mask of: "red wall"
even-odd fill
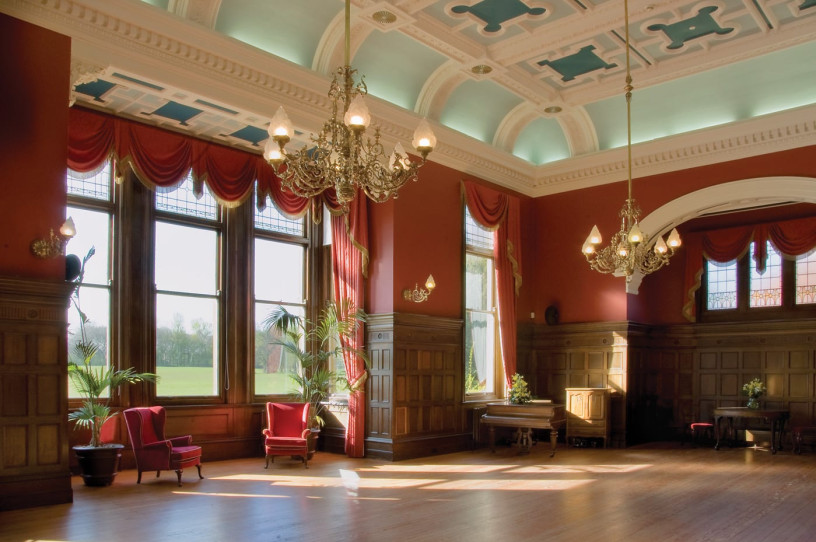
[[[625,294],[625,280],[592,271],[581,252],[581,247],[593,224],[597,224],[606,242],[620,227],[618,213],[627,195],[626,186],[623,182],[535,199],[534,226],[537,231],[534,246],[524,247],[527,254],[535,254],[534,264],[536,272],[535,305],[540,307],[555,303],[560,307],[561,322],[584,322],[630,320],[646,323],[682,323],[684,254],[681,248],[668,267],[644,278],[637,296]],[[791,176],[816,177],[816,147],[808,147],[637,179],[633,183],[633,193],[645,216],[660,206],[683,195],[709,186],[742,179],[776,176]],[[773,220],[779,213],[790,214],[790,209],[782,211],[767,210],[745,217],[720,218],[720,222]],[[681,234],[701,225],[685,224],[678,228]],[[809,214],[809,207],[799,207],[799,214]],[[714,226],[717,222],[709,222],[708,227]]]
[[[398,312],[457,318],[462,318],[463,278],[463,201],[460,184],[465,179],[501,189],[482,180],[433,162],[429,162],[419,170],[419,181],[402,187],[397,199],[383,204],[369,203],[370,256],[367,305],[369,313],[383,313]],[[422,287],[429,274],[433,275],[437,286],[427,301],[419,304],[404,300],[402,293],[406,289],[413,289],[416,284]],[[530,214],[530,200],[522,196],[522,225],[527,219],[523,212]],[[532,231],[523,237],[528,243],[536,232]],[[531,303],[523,303],[524,310],[529,314]],[[524,283],[528,289],[533,282],[524,277]],[[527,268],[522,259],[523,274]]]
[[[42,260],[32,255],[30,245],[34,239],[47,237],[50,229],[57,231],[63,222],[66,202],[65,181],[67,150],[67,133],[71,46],[69,38],[0,13],[0,67],[0,73],[13,75],[4,78],[0,99],[0,197],[0,275],[64,279],[64,259]]]

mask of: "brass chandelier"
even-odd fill
[[[625,12],[626,80],[625,93],[627,112],[627,156],[628,178],[628,197],[620,211],[621,223],[620,230],[613,235],[609,245],[599,250],[601,235],[596,224],[581,248],[591,268],[601,273],[612,274],[616,276],[625,276],[628,283],[635,273],[646,275],[656,271],[668,264],[670,258],[681,244],[681,239],[675,227],[665,241],[659,235],[653,245],[641,230],[638,224],[641,211],[632,195],[631,96],[633,88],[630,72],[630,57],[628,0],[624,0]]]
[[[365,132],[372,119],[363,99],[368,93],[363,77],[355,84],[354,77],[357,71],[350,66],[350,0],[345,1],[345,65],[336,69],[328,94],[331,101],[331,117],[324,124],[320,132],[310,136],[311,145],[306,145],[296,152],[288,152],[285,147],[294,132],[292,124],[282,106],[277,110],[268,127],[269,138],[264,149],[264,156],[281,179],[282,187],[302,197],[311,198],[330,188],[335,187],[338,201],[345,210],[359,188],[374,202],[383,202],[398,196],[398,190],[410,180],[417,181],[417,170],[423,165],[436,143],[436,138],[426,120],[421,121],[414,134],[413,145],[421,156],[421,161],[412,161],[399,142],[390,157],[386,158],[380,135],[379,127],[375,127],[373,138],[365,138]]]

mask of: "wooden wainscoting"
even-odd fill
[[[628,337],[632,326],[626,322],[615,323],[546,325],[523,326],[520,331],[518,371],[526,377],[533,393],[537,398],[550,400],[563,404],[566,399],[566,388],[611,388],[611,446],[625,446],[626,418],[625,400],[628,387],[627,376]]]
[[[813,425],[816,421],[816,322],[812,318],[790,321],[717,324],[701,324],[652,329],[640,339],[639,344],[631,346],[632,358],[630,379],[633,383],[631,408],[641,413],[647,435],[639,435],[638,441],[661,432],[683,429],[688,422],[711,420],[713,409],[719,406],[743,406],[747,399],[742,393],[743,384],[758,377],[767,385],[767,393],[760,401],[766,408],[785,408],[791,411],[790,425]],[[654,414],[642,415],[651,410]]]
[[[617,323],[545,325],[524,326],[519,333],[519,372],[528,377],[533,393],[541,398],[563,401],[564,389],[568,387],[608,387],[612,388],[612,444],[618,446],[680,438],[691,421],[710,421],[715,407],[743,405],[742,384],[759,377],[769,388],[761,403],[768,408],[785,408],[791,411],[791,425],[816,425],[816,320],[800,319],[794,321],[694,324],[675,326],[648,326],[629,322]]]
[[[67,416],[67,368],[66,311],[71,287],[70,283],[27,279],[0,278],[0,510],[73,502],[69,467],[69,449],[66,424]]]
[[[367,385],[368,406],[366,421],[366,452],[367,456],[398,460],[466,449],[470,446],[472,436],[466,425],[463,403],[462,320],[409,314],[383,314],[370,316],[367,328],[367,345],[371,358],[370,376]]]

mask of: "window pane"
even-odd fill
[[[267,205],[263,211],[259,211],[255,206],[255,227],[264,230],[300,236],[304,236],[304,219],[291,219],[283,215],[275,206],[271,201],[267,200]]]
[[[799,257],[796,262],[796,287],[795,304],[811,304],[816,303],[816,249],[809,254]]]
[[[716,310],[733,309],[737,308],[737,262],[734,260],[725,264],[712,261],[707,261],[706,268],[707,292],[708,292],[706,304],[708,310]]]
[[[466,393],[493,393],[495,388],[494,383],[495,368],[494,363],[495,341],[495,318],[493,314],[467,310],[466,315],[466,366],[465,373]]]
[[[466,256],[466,309],[489,310],[493,308],[492,295],[492,259],[468,253]]]
[[[86,314],[87,319],[85,325],[85,341],[95,343],[99,348],[90,363],[95,366],[107,366],[110,362],[109,354],[110,334],[110,294],[107,288],[88,286],[81,286],[79,290],[78,302],[82,311]],[[75,345],[82,340],[79,313],[76,306],[77,297],[73,296],[68,311],[68,360],[80,365],[84,363],[83,355],[75,350]],[[69,378],[69,398],[81,398]],[[89,262],[88,267],[93,264]]]
[[[202,196],[196,199],[192,177],[189,175],[182,184],[168,189],[160,188],[156,189],[156,209],[175,214],[214,220],[218,218],[218,206],[205,184]]]
[[[196,396],[217,395],[218,377],[216,357],[218,341],[217,329],[218,315],[218,303],[216,299],[159,294],[156,299],[156,357],[157,373],[160,377],[157,387],[157,394],[161,396]]]
[[[755,249],[755,243],[750,244],[750,280],[749,307],[782,306],[782,262],[780,256],[773,247],[770,242],[766,241],[767,259],[765,272],[761,274],[757,271],[754,263]]]
[[[465,225],[466,243],[469,247],[493,250],[494,242],[493,232],[484,228],[475,221],[465,205]]]
[[[304,303],[304,278],[305,248],[299,245],[256,238],[255,243],[255,296],[258,300],[282,302],[300,304]]]
[[[106,161],[101,169],[95,172],[83,173],[77,172],[69,169],[67,177],[67,193],[73,195],[99,200],[111,201],[111,161]]]
[[[76,228],[76,234],[68,243],[67,253],[76,255],[82,260],[92,246],[96,250],[86,267],[83,282],[87,284],[95,284],[107,286],[110,277],[109,266],[110,217],[108,213],[72,207],[66,207],[66,217],[70,216],[74,221]]]
[[[215,294],[217,290],[217,235],[215,231],[161,222],[156,222],[155,260],[155,282],[158,290],[207,294]]]
[[[255,303],[255,395],[262,395],[278,394],[282,395],[289,394],[293,389],[295,384],[290,375],[297,374],[299,367],[298,359],[290,353],[283,351],[280,346],[271,344],[272,332],[265,331],[263,322],[278,305],[263,303]],[[286,306],[287,311],[304,318],[305,311],[303,307],[293,306]]]

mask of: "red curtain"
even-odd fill
[[[170,189],[180,184],[191,170],[197,192],[205,182],[216,199],[223,205],[231,207],[239,205],[251,194],[254,183],[258,182],[259,208],[263,207],[267,196],[271,196],[279,209],[290,217],[300,217],[308,210],[309,200],[281,190],[280,181],[262,156],[200,140],[158,128],[75,107],[69,111],[68,166],[73,170],[83,172],[95,170],[111,157],[117,161],[117,178],[123,178],[123,166],[130,166],[143,184],[155,189]]]
[[[696,312],[695,293],[700,287],[705,259],[723,263],[742,257],[748,249],[750,243],[755,242],[755,263],[757,271],[764,272],[767,260],[766,241],[769,240],[777,251],[785,257],[790,258],[805,254],[816,247],[816,216],[801,219],[708,231],[695,233],[685,236],[684,243],[686,250],[686,267],[684,279],[684,289],[687,293],[682,312],[686,319],[692,322],[696,321]]]
[[[501,348],[507,386],[510,387],[517,367],[517,336],[516,300],[522,283],[521,270],[520,203],[518,198],[477,184],[470,181],[463,182],[465,201],[473,218],[484,227],[494,232],[494,259],[498,292],[499,326]]]
[[[364,279],[367,275],[368,255],[368,237],[367,198],[359,189],[356,196],[350,203],[348,213],[343,214],[332,193],[325,193],[324,199],[332,214],[331,224],[332,230],[332,260],[335,303],[338,308],[343,307],[343,301],[349,302],[355,310],[364,308],[365,298]],[[363,457],[365,453],[365,385],[367,373],[364,361],[352,352],[345,352],[344,361],[347,377],[351,385],[349,396],[349,420],[346,434],[345,451],[349,457]],[[364,344],[364,327],[360,326],[356,334],[346,346],[357,349],[362,349]]]

